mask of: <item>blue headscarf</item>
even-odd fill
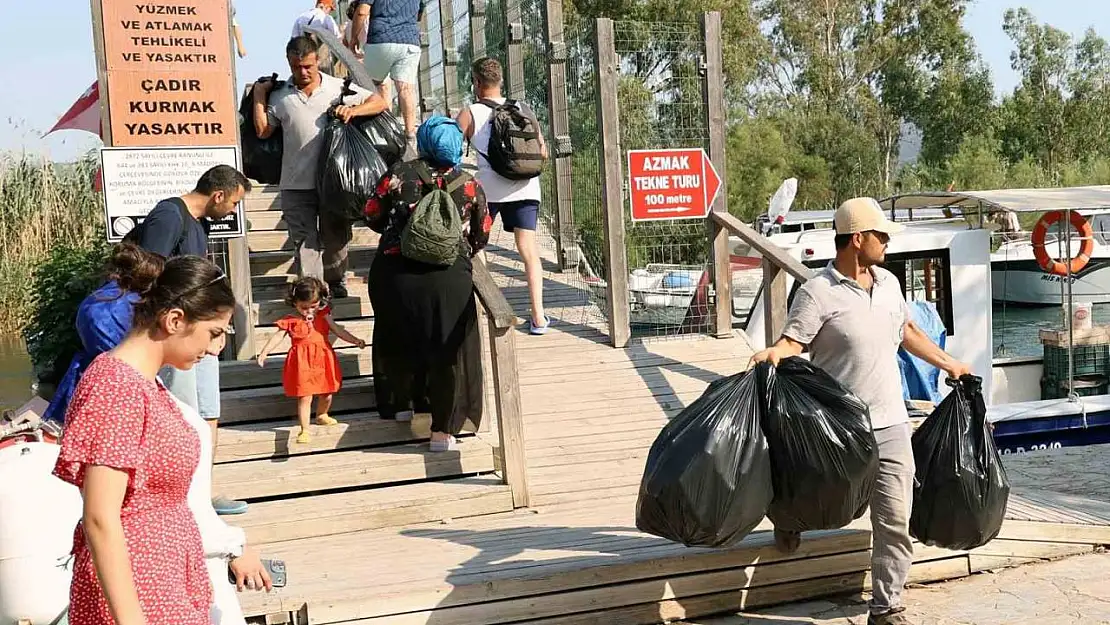
[[[433,165],[439,167],[455,167],[459,165],[462,158],[463,142],[463,133],[456,121],[441,115],[434,115],[422,123],[417,132],[417,145],[419,156]]]

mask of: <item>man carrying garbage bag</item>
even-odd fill
[[[345,123],[356,117],[381,113],[387,104],[376,94],[352,85],[355,94],[343,101],[344,81],[321,72],[319,68],[319,45],[311,36],[300,36],[289,40],[286,51],[292,78],[270,96],[274,83],[268,79],[255,83],[253,119],[258,139],[267,139],[280,127],[283,131],[283,150],[280,183],[282,214],[295,250],[299,275],[315,277],[328,282],[331,297],[346,297],[347,246],[352,237],[351,223],[329,211],[321,211],[316,174],[323,144],[321,137],[329,111],[336,104],[335,115]]]
[[[880,457],[880,467],[870,506],[873,533],[872,574],[873,584],[868,625],[910,625],[900,599],[913,560],[909,524],[915,471],[908,415],[904,404],[897,354],[900,346],[955,378],[970,372],[969,367],[948,355],[912,322],[898,278],[878,265],[884,262],[888,239],[904,227],[887,219],[875,199],[864,197],[846,200],[834,215],[836,258],[796,292],[781,338],[771,347],[752,356],[755,363],[768,361],[777,366],[780,360],[809,350],[812,363],[830,374],[868,406]],[[799,533],[775,530],[776,546],[787,553],[797,549],[801,540]]]

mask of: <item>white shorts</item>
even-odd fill
[[[379,43],[377,44],[367,44],[364,48],[364,65],[372,80],[376,82],[382,82],[388,77],[392,77],[394,81],[415,84],[417,80],[421,51],[418,45],[391,43]]]

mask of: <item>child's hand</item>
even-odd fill
[[[265,366],[265,362],[267,357],[266,354],[259,354],[257,357],[257,362],[260,367],[264,367]]]
[[[360,349],[365,349],[367,345],[365,340],[359,339],[356,343],[356,344],[359,348]]]

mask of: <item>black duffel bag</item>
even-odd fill
[[[281,175],[283,148],[283,134],[280,126],[274,129],[272,134],[265,139],[260,139],[257,135],[254,123],[253,102],[253,82],[247,89],[239,107],[240,123],[240,137],[242,150],[243,172],[248,178],[264,184],[279,184]],[[269,93],[284,86],[284,81],[278,81],[275,73],[270,77],[260,78],[258,82],[269,80],[275,84]]]
[[[762,426],[769,447],[774,487],[774,497],[767,514],[777,529],[792,531],[820,530],[841,528],[862,516],[869,506],[879,467],[879,456],[867,406],[824,371],[801,357],[784,358],[776,368],[765,361],[755,368],[766,405],[762,413]]]
[[[972,549],[984,545],[998,535],[1006,512],[1010,485],[986,417],[981,378],[965,374],[958,381],[946,380],[953,389],[913,434],[912,441],[916,470],[915,490],[910,523],[910,534],[924,544],[958,550]]]

